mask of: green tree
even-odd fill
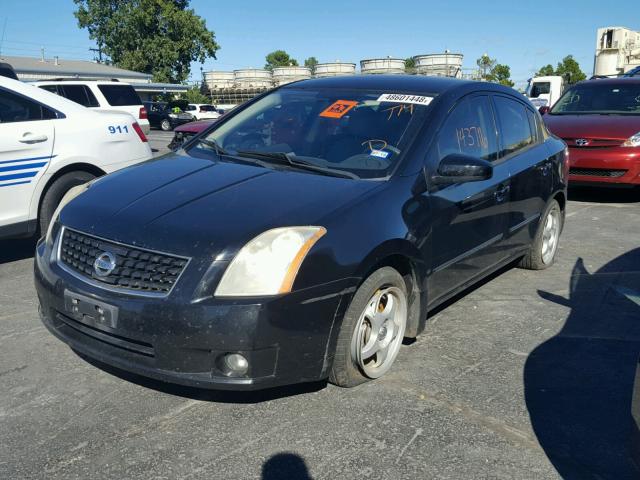
[[[489,75],[491,81],[510,87],[514,87],[514,82],[510,78],[510,67],[506,65],[500,64],[496,64],[492,69]]]
[[[74,12],[80,28],[87,28],[90,36],[117,67],[153,74],[154,81],[181,83],[189,77],[191,61],[203,62],[210,57],[215,58],[216,51],[221,47],[215,42],[215,33],[207,29],[205,21],[189,8],[189,0],[73,0],[78,9]]]
[[[317,58],[312,56],[312,57],[307,58],[304,62],[304,66],[310,68],[312,74],[315,73],[315,68],[318,63],[319,63],[317,59]]]
[[[555,75],[555,71],[552,65],[548,63],[548,65],[541,67],[535,75],[536,77],[541,76],[551,76]]]
[[[409,57],[404,60],[405,70],[406,73],[415,73],[416,71],[416,67],[415,60],[413,57]]]
[[[572,55],[568,55],[561,60],[558,64],[555,73],[557,75],[565,77],[569,84],[573,84],[586,79],[586,74],[581,70],[579,65]]]
[[[187,91],[180,94],[180,98],[189,102],[187,103],[203,104],[207,104],[211,102],[211,99],[207,95],[203,95],[199,86],[194,86]]]
[[[265,69],[272,70],[276,67],[295,66],[299,66],[297,60],[291,58],[287,52],[283,50],[276,50],[266,55],[266,60]]]
[[[494,67],[496,63],[495,59],[490,58],[488,54],[483,54],[476,62],[479,68],[481,79],[488,81],[491,81],[491,71]]]

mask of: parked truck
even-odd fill
[[[563,93],[566,86],[566,82],[562,76],[542,76],[529,79],[527,88],[525,94],[530,100],[536,108],[546,106],[550,107],[553,106]]]

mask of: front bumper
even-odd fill
[[[210,297],[202,298],[195,276],[203,277],[199,267],[194,261],[189,265],[173,291],[166,297],[150,298],[106,290],[82,281],[61,268],[51,257],[52,248],[41,239],[36,249],[35,280],[42,321],[52,334],[80,353],[120,369],[167,382],[202,388],[242,390],[251,390],[323,379],[327,377],[342,316],[355,288],[350,281],[344,280],[269,299],[247,299],[223,300]],[[228,376],[221,358],[228,353],[240,353],[249,361],[248,372],[241,376]],[[73,313],[70,302],[79,300],[83,304],[115,311],[106,322],[91,314]]]
[[[614,147],[592,148],[569,147],[570,170],[569,181],[573,184],[615,184],[640,185],[640,148]]]

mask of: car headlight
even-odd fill
[[[46,242],[51,243],[52,239],[52,235],[53,227],[55,223],[58,218],[61,211],[65,206],[78,196],[87,190],[95,181],[95,179],[84,184],[79,185],[75,186],[68,190],[59,203],[52,217],[47,230],[46,237]]]
[[[236,255],[227,268],[215,292],[215,296],[265,296],[281,294],[290,292],[299,269],[307,254],[312,247],[326,232],[325,227],[311,226],[277,228],[266,231],[247,243]]]
[[[622,147],[640,147],[640,131],[625,141],[622,145]]]

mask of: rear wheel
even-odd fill
[[[39,211],[39,222],[40,234],[44,235],[47,231],[50,222],[55,211],[63,197],[71,188],[88,182],[95,178],[95,175],[82,171],[73,171],[62,175],[51,184],[42,199]]]
[[[162,121],[160,126],[163,131],[168,131],[172,130],[170,121],[166,119],[162,120]]]
[[[392,267],[383,267],[369,276],[356,292],[343,320],[337,343],[332,369],[330,373],[330,382],[343,387],[351,387],[381,376],[389,370],[397,357],[402,343],[407,322],[408,305],[406,285],[401,275]]]
[[[553,264],[556,256],[559,239],[563,224],[563,215],[557,200],[550,200],[539,224],[537,233],[531,246],[530,250],[520,263],[520,267],[535,270],[541,270],[547,268]]]

